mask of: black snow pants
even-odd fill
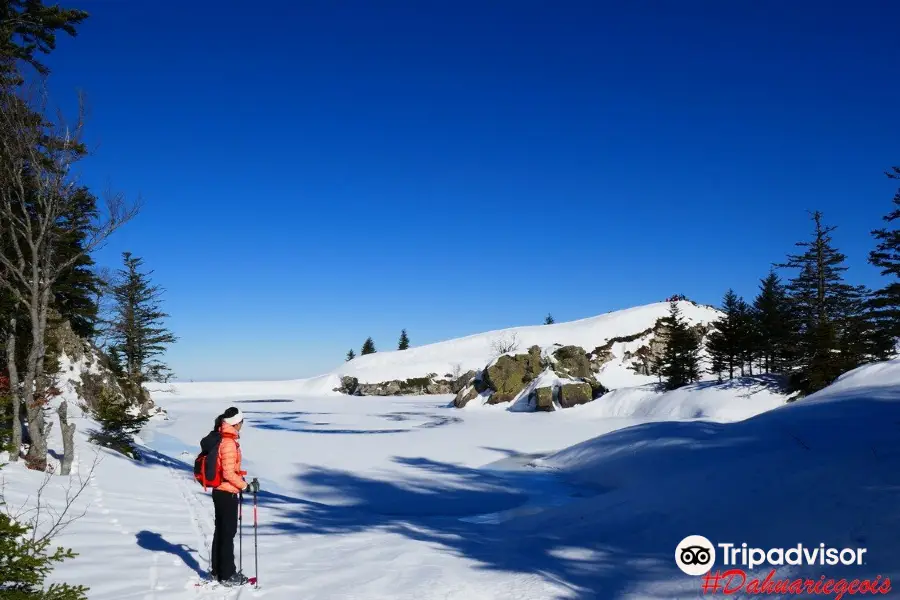
[[[229,579],[236,571],[234,551],[234,538],[237,532],[238,524],[239,496],[230,492],[213,489],[212,493],[215,515],[215,528],[210,557],[211,571],[220,582]]]

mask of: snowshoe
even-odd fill
[[[251,583],[250,579],[245,576],[239,572],[234,573],[228,580],[220,581],[221,585],[229,587],[234,587]]]

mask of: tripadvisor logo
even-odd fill
[[[686,574],[693,576],[699,576],[705,574],[711,569],[715,562],[715,548],[712,542],[703,536],[697,535],[690,535],[682,540],[677,546],[675,552],[675,561],[679,568]]]

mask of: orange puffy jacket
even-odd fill
[[[219,430],[222,437],[219,447],[219,460],[222,471],[222,484],[215,489],[235,494],[246,489],[248,485],[242,477],[248,473],[241,470],[241,453],[238,441],[239,433],[233,426],[223,422]]]

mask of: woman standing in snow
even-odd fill
[[[243,423],[243,415],[237,407],[231,407],[217,417],[214,429],[201,443],[210,447],[218,443],[218,460],[222,475],[222,483],[212,491],[215,514],[215,529],[210,557],[211,567],[210,574],[225,585],[232,586],[248,583],[248,578],[236,570],[234,552],[234,540],[238,527],[239,494],[248,489],[253,492],[258,492],[258,484],[253,487],[243,479],[247,472],[241,470],[241,450],[238,441]]]

